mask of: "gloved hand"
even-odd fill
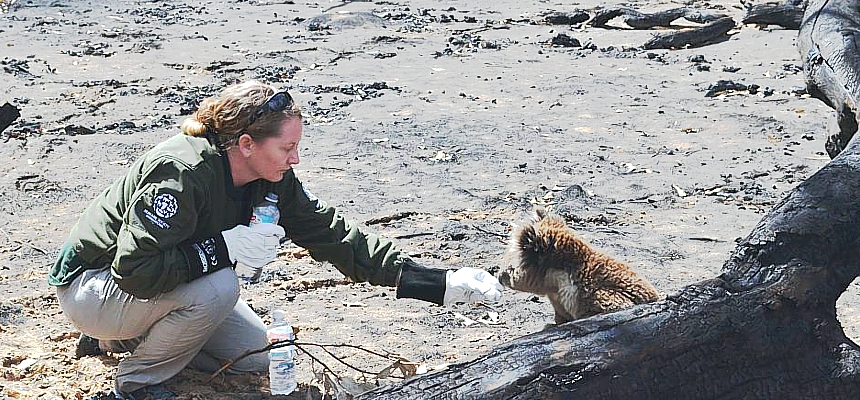
[[[284,229],[279,225],[271,223],[261,223],[250,227],[243,225],[238,225],[233,228],[221,232],[232,262],[239,262],[251,268],[255,273],[277,257],[277,248],[285,233]]]
[[[481,269],[465,267],[455,271],[447,271],[446,282],[446,288],[443,301],[445,305],[461,302],[471,303],[484,302],[495,302],[500,300],[503,287],[496,278],[489,273]]]

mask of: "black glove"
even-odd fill
[[[495,277],[483,270],[475,268],[467,267],[455,271],[449,270],[427,268],[407,258],[402,264],[397,286],[397,298],[413,298],[430,302],[440,305],[447,305],[458,303],[496,302],[500,299],[502,287]]]

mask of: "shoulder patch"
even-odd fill
[[[164,219],[168,219],[174,216],[178,210],[178,204],[176,198],[171,194],[167,193],[163,193],[156,196],[153,201],[152,206],[157,216]]]

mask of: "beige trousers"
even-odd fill
[[[166,381],[187,366],[209,372],[217,370],[225,360],[233,360],[248,350],[263,348],[266,344],[264,323],[245,302],[239,299],[239,283],[234,271],[227,267],[149,299],[139,299],[121,290],[113,280],[109,268],[85,271],[70,284],[56,289],[59,303],[64,313],[82,333],[98,339],[103,350],[118,352],[133,352],[119,363],[116,376],[116,391],[127,394],[140,388]],[[227,370],[234,373],[267,371],[269,355],[264,352],[245,358]]]

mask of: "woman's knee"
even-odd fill
[[[188,293],[194,306],[203,308],[214,314],[222,315],[226,317],[234,308],[239,298],[239,284],[235,274],[232,269],[226,268],[202,277],[195,281],[191,282],[185,290],[189,290],[192,293]]]

